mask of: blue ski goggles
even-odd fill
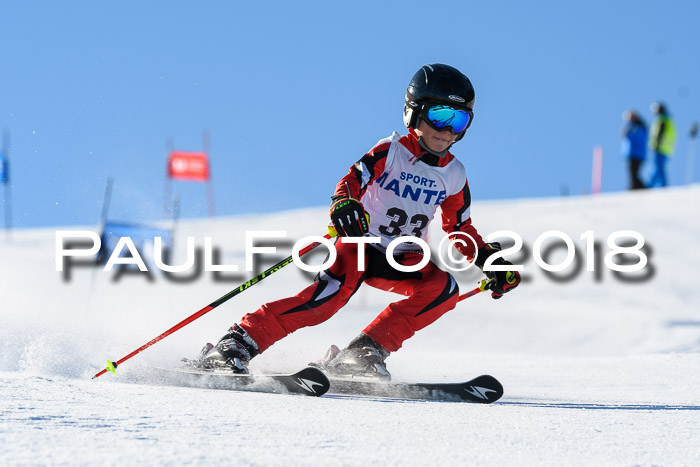
[[[439,131],[443,131],[447,129],[451,129],[453,133],[458,134],[463,132],[469,127],[473,115],[471,111],[458,109],[448,105],[440,104],[432,104],[424,108],[422,118],[433,128]]]

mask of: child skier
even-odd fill
[[[330,209],[330,218],[338,234],[335,245],[337,258],[330,268],[319,273],[313,283],[295,296],[264,304],[257,310],[244,316],[239,324],[234,324],[215,346],[208,345],[202,352],[200,363],[206,368],[227,367],[238,373],[247,373],[249,361],[289,334],[303,327],[316,325],[328,319],[343,307],[363,282],[373,287],[407,296],[404,300],[390,304],[341,352],[334,347],[322,365],[330,374],[383,378],[391,378],[384,360],[417,331],[429,325],[456,305],[460,293],[454,278],[430,261],[417,272],[403,272],[391,267],[385,256],[387,245],[399,236],[424,237],[438,207],[442,209],[442,227],[452,237],[455,248],[482,269],[487,258],[501,249],[497,243],[486,244],[471,223],[470,214],[471,197],[464,166],[448,150],[463,137],[472,120],[475,94],[470,80],[458,70],[446,64],[424,65],[413,77],[405,94],[404,121],[409,133],[403,136],[396,133],[381,141],[359,160],[337,184]],[[516,271],[483,271],[491,278],[490,287],[493,298],[499,298],[519,285],[520,277]],[[401,265],[414,266],[424,258],[415,243],[402,243],[394,251],[394,259]],[[358,244],[343,240],[347,237],[367,236],[380,237],[381,243],[364,246],[364,271],[358,267]],[[468,234],[474,241],[454,241],[459,233]],[[493,265],[511,265],[507,260],[496,258]]]

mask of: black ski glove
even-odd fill
[[[360,237],[368,232],[369,224],[369,218],[360,202],[352,198],[342,198],[335,201],[332,205],[330,211],[331,220],[335,229],[340,237]]]
[[[483,271],[484,265],[488,257],[502,250],[499,242],[493,242],[484,245],[479,251],[475,263],[484,273],[491,280],[488,287],[492,294],[492,298],[499,299],[506,293],[517,287],[521,280],[519,273],[516,271]],[[492,265],[512,265],[512,263],[500,257],[492,261]]]

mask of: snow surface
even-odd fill
[[[529,280],[498,302],[483,294],[471,298],[418,334],[387,360],[395,380],[456,381],[487,373],[496,376],[505,386],[505,397],[491,406],[336,396],[317,398],[160,386],[147,381],[150,366],[176,366],[181,357],[194,357],[204,343],[219,338],[233,322],[262,303],[296,293],[310,280],[291,265],[123,364],[116,374],[90,379],[109,359],[117,360],[252,276],[245,272],[226,282],[215,282],[209,272],[187,283],[173,284],[156,271],[150,282],[141,275],[121,275],[83,267],[74,270],[68,282],[55,269],[55,231],[71,228],[16,231],[0,241],[0,465],[51,464],[137,464],[394,465],[700,465],[700,289],[695,278],[700,259],[700,186],[598,196],[475,203],[471,217],[482,234],[505,229],[519,233],[531,251],[537,236],[552,229],[568,233],[585,261],[584,231],[594,231],[605,255],[607,235],[620,230],[638,230],[651,248],[648,280],[632,283],[622,282],[600,263],[598,273],[585,271],[565,282],[553,282],[535,265],[530,252],[524,262]],[[322,325],[297,331],[251,363],[254,371],[292,371],[321,356],[330,344],[347,344],[388,302],[401,298],[364,286],[341,312]],[[177,226],[177,260],[184,258],[184,237],[194,236],[199,246],[208,235],[222,251],[221,263],[244,265],[244,231],[288,227],[289,240],[324,232],[325,207],[266,215],[184,221]],[[477,273],[456,274],[463,292],[475,286]],[[442,235],[434,224],[430,244],[436,246]],[[280,248],[279,257],[287,256],[290,248]]]

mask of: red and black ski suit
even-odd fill
[[[385,249],[389,242],[398,236],[424,237],[438,207],[442,209],[442,227],[448,233],[460,231],[469,235],[475,241],[454,245],[471,260],[484,241],[471,224],[470,215],[471,198],[463,165],[449,152],[442,158],[423,150],[414,132],[409,129],[409,135],[400,136],[396,133],[380,142],[357,162],[337,185],[334,197],[350,197],[360,200],[370,216],[369,236],[380,237],[382,244],[364,246],[365,271],[358,271],[358,245],[345,242],[340,237],[336,243],[337,259],[330,268],[318,274],[314,283],[294,296],[265,304],[257,310],[244,316],[240,324],[256,342],[262,352],[287,335],[303,327],[316,325],[328,319],[343,307],[363,282],[373,287],[408,297],[390,304],[362,331],[389,352],[397,351],[404,341],[455,307],[460,292],[453,277],[430,261],[417,272],[401,272],[390,266],[385,257]],[[402,265],[415,265],[421,261],[422,255],[413,243],[404,243],[394,250],[395,260]]]

